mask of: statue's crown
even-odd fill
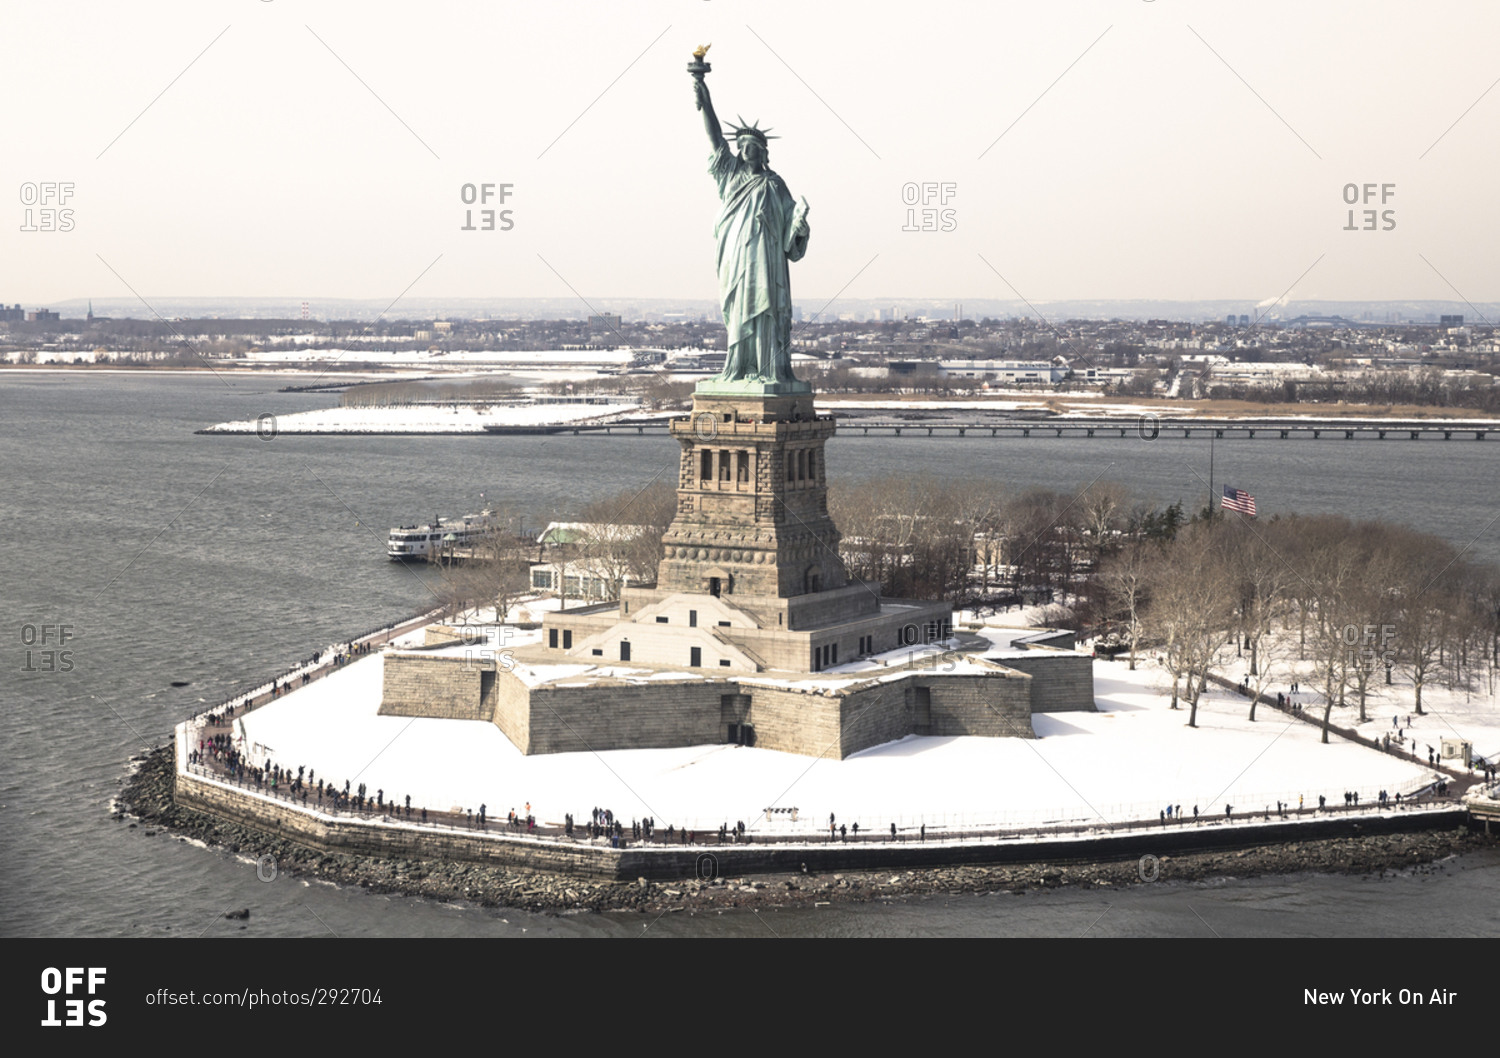
[[[770,129],[763,130],[758,127],[758,119],[754,125],[745,125],[741,116],[739,125],[732,124],[731,128],[735,139],[747,135],[759,141],[764,147],[769,139],[780,137],[768,135]]]

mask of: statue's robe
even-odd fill
[[[790,347],[792,309],[788,263],[803,258],[809,235],[793,236],[795,204],[783,180],[769,168],[758,172],[731,152],[722,139],[711,157],[710,172],[717,181],[722,207],[714,229],[717,246],[717,266],[723,315],[728,334],[728,353],[720,381],[758,380],[792,382]]]

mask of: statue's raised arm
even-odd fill
[[[712,68],[705,60],[706,52],[711,45],[702,45],[694,52],[695,62],[689,65],[689,71],[693,74],[696,105],[703,115],[705,129],[710,140],[711,146],[716,148],[724,142],[721,127],[714,110],[704,76]]]

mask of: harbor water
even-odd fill
[[[238,928],[223,911],[250,906],[249,934],[263,936],[636,935],[645,925],[634,915],[538,915],[380,895],[282,876],[264,883],[252,861],[110,820],[110,807],[131,756],[163,742],[177,721],[331,644],[438,602],[433,570],[388,562],[384,542],[390,526],[471,513],[488,504],[531,529],[570,516],[583,503],[673,477],[679,448],[668,436],[199,436],[193,431],[215,422],[307,410],[337,398],[276,392],[284,376],[54,371],[0,376],[0,464],[4,469],[7,576],[0,580],[6,687],[0,777],[0,934],[65,937],[209,935]],[[908,899],[777,912],[667,915],[648,927],[665,935],[1002,936],[1492,936],[1500,934],[1500,854],[1482,853],[1383,877],[1320,875],[1149,884],[1124,890]],[[1500,561],[1495,491],[1500,442],[1219,440],[1214,451],[1214,479],[1255,493],[1261,514],[1326,511],[1396,520],[1439,535],[1478,560]],[[1201,504],[1208,491],[1208,439],[846,436],[828,444],[828,476],[840,485],[895,471],[1069,490],[1112,479],[1154,503]]]

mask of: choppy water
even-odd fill
[[[321,407],[330,397],[274,393],[280,378],[50,373],[0,376],[0,437],[7,576],[0,578],[5,704],[0,720],[0,934],[55,936],[132,936],[240,932],[220,916],[229,908],[252,907],[246,935],[436,936],[505,935],[779,935],[1351,935],[1454,936],[1500,934],[1500,853],[1463,857],[1437,871],[1377,879],[1314,876],[1082,892],[923,899],[849,907],[739,913],[539,917],[382,896],[287,878],[259,882],[253,862],[110,821],[107,812],[130,755],[161,741],[179,719],[321,647],[434,602],[429,573],[387,563],[382,549],[389,525],[472,512],[484,502],[507,504],[530,525],[569,515],[579,503],[644,483],[676,466],[676,443],[665,437],[210,437],[191,432],[212,422]],[[1218,443],[1214,477],[1256,493],[1262,512],[1339,509],[1357,517],[1390,516],[1443,535],[1477,556],[1500,561],[1493,492],[1500,443],[1253,441]],[[1203,440],[850,438],[829,446],[829,473],[846,481],[895,469],[1073,489],[1098,478],[1118,480],[1159,503],[1202,496],[1208,456]],[[68,650],[70,671],[45,671],[45,650]]]

